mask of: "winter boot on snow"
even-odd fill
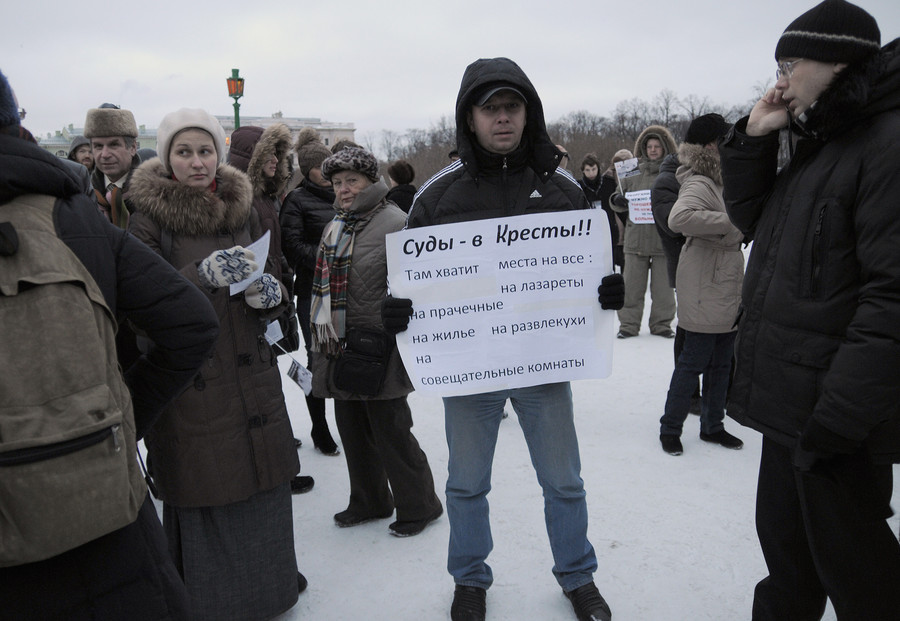
[[[451,621],[484,621],[486,614],[486,590],[479,587],[456,585],[453,600],[451,607]]]
[[[609,607],[593,582],[591,582],[568,592],[564,592],[567,598],[571,601],[577,617],[578,621],[611,621],[611,612]]]

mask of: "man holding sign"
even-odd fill
[[[618,338],[636,337],[640,331],[649,271],[650,277],[651,305],[649,324],[651,334],[671,338],[675,336],[671,326],[676,311],[674,291],[669,285],[666,260],[659,234],[654,223],[650,200],[650,191],[665,156],[676,151],[675,139],[666,128],[658,125],[651,125],[642,131],[634,146],[635,160],[616,163],[620,190],[611,196],[612,209],[627,214],[624,239],[626,295],[624,308],[619,312],[620,327]]]
[[[487,496],[494,450],[505,401],[509,399],[518,415],[545,498],[545,515],[554,561],[554,576],[573,605],[578,619],[611,619],[609,608],[592,581],[598,563],[587,535],[587,512],[569,382],[562,382],[444,397],[450,473],[446,487],[450,535],[448,569],[457,583],[450,615],[454,621],[484,620],[486,593],[494,578],[486,559],[492,547]],[[515,62],[505,58],[475,60],[464,73],[456,107],[458,159],[421,186],[409,214],[408,228],[512,216],[591,208],[576,181],[558,165],[563,154],[548,137],[540,99],[529,79]],[[412,312],[412,300],[388,297],[383,306],[384,328],[395,333],[405,330]],[[603,309],[620,309],[625,296],[621,275],[604,276],[598,294]]]

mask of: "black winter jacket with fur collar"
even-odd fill
[[[750,138],[745,132],[747,119],[740,120],[721,147],[726,206],[732,221],[754,241],[743,287],[743,311],[736,352],[737,368],[728,406],[728,415],[786,446],[792,446],[810,418],[852,444],[861,444],[879,462],[900,460],[900,194],[900,40],[895,40],[866,62],[850,66],[836,78],[809,113],[791,161],[777,174],[778,134]]]

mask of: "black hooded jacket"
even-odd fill
[[[457,149],[461,158],[440,171],[421,187],[410,210],[407,227],[411,228],[448,223],[552,211],[591,208],[578,183],[567,171],[557,167],[563,153],[553,144],[547,133],[541,101],[530,80],[516,63],[506,58],[479,59],[468,66],[463,76],[456,104]],[[478,144],[468,125],[467,118],[477,95],[488,85],[504,85],[514,86],[526,97],[526,122],[520,147],[507,155],[490,154]]]
[[[873,57],[843,70],[810,110],[791,161],[777,173],[778,133],[753,138],[745,133],[747,119],[740,120],[721,146],[725,201],[730,218],[743,233],[754,240],[743,286],[742,313],[736,351],[736,371],[728,406],[728,415],[784,445],[792,446],[810,418],[851,444],[861,444],[879,462],[900,460],[900,250],[900,40],[894,40]]]
[[[654,180],[651,190],[651,205],[655,224],[659,233],[666,259],[670,287],[675,288],[677,268],[681,250],[685,242],[684,236],[671,230],[668,225],[668,217],[677,199],[680,188],[680,184],[675,176],[680,164],[677,153],[669,153],[660,165],[658,177]]]
[[[128,319],[147,332],[157,345],[141,357],[124,373],[131,395],[139,438],[169,401],[189,382],[205,359],[218,333],[218,321],[205,296],[140,241],[105,219],[94,202],[82,192],[78,176],[49,153],[19,137],[0,133],[0,222],[6,205],[27,193],[57,197],[54,219],[58,236],[88,269],[120,323]],[[27,619],[68,618],[125,618],[154,620],[186,618],[185,589],[167,552],[166,540],[149,496],[134,523],[54,557],[35,563],[0,569],[0,594],[4,618]],[[35,356],[47,354],[36,350]]]

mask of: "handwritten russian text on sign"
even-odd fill
[[[636,224],[652,224],[655,222],[652,211],[651,204],[651,190],[643,190],[624,193],[629,202],[629,219]]]
[[[412,299],[414,311],[408,330],[397,335],[398,348],[415,387],[421,392],[446,396],[477,393],[553,382],[604,377],[610,374],[615,313],[601,310],[596,296],[601,277],[612,272],[610,232],[606,214],[598,210],[581,210],[484,220],[405,230],[387,236],[388,278],[392,296]]]

